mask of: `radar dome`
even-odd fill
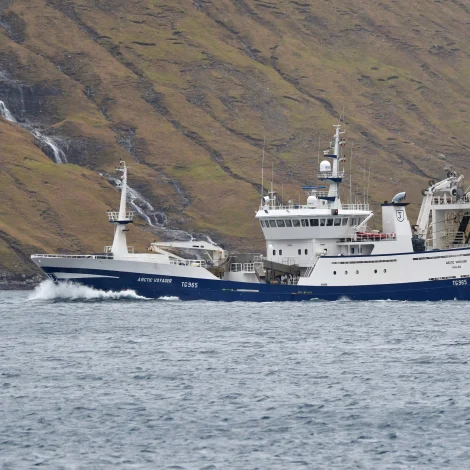
[[[307,199],[307,207],[312,208],[316,208],[318,204],[318,200],[316,196],[314,195],[310,195]]]
[[[320,163],[320,172],[330,172],[331,170],[331,165],[329,161],[325,160]]]

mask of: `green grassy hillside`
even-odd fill
[[[0,2],[0,98],[19,121],[33,124],[57,139],[70,164],[58,165],[38,147],[30,133],[18,125],[0,119],[0,191],[3,203],[0,209],[0,271],[6,275],[34,272],[27,256],[34,251],[99,251],[111,241],[112,231],[104,210],[117,206],[118,192],[102,174],[110,174],[121,157],[131,165],[130,184],[141,192],[154,207],[168,216],[168,226],[202,234],[235,248],[263,248],[263,239],[253,216],[258,203],[262,146],[266,139],[266,166],[273,165],[275,183],[286,199],[298,200],[301,185],[315,182],[318,142],[326,149],[336,121],[344,111],[352,160],[354,197],[363,198],[365,173],[371,168],[370,195],[375,203],[407,189],[412,219],[416,215],[421,191],[429,179],[439,178],[448,163],[464,173],[468,170],[470,91],[470,7],[463,1],[408,2],[401,0],[391,2],[307,0],[170,0],[14,0]],[[139,223],[131,233],[132,242],[142,250],[155,236]]]

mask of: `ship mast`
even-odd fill
[[[133,211],[127,211],[126,207],[127,197],[127,172],[128,168],[124,161],[120,161],[120,166],[116,168],[116,170],[122,172],[120,207],[118,212],[112,211],[108,211],[108,217],[110,222],[115,224],[115,228],[113,244],[111,248],[111,251],[114,256],[124,256],[128,255],[128,251],[126,233],[128,230],[127,225],[133,222]]]
[[[328,196],[323,198],[329,201],[329,207],[336,210],[341,209],[341,204],[339,191],[339,187],[343,179],[344,171],[339,171],[340,148],[344,143],[344,139],[340,139],[340,135],[345,133],[341,129],[341,125],[339,124],[334,126],[336,129],[334,137],[334,144],[330,142],[330,149],[324,151],[324,156],[333,160],[332,168],[327,161],[322,162],[320,166],[320,172],[318,175],[318,179],[324,182],[328,182],[329,184]],[[332,155],[329,151],[333,150]]]

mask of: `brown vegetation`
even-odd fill
[[[206,234],[235,248],[262,247],[262,236],[253,216],[259,197],[261,150],[266,138],[267,168],[274,162],[274,179],[279,190],[282,182],[285,199],[298,199],[300,185],[315,183],[318,140],[325,149],[339,116],[345,110],[349,142],[354,142],[353,171],[355,197],[363,198],[365,170],[371,161],[371,196],[374,201],[390,198],[397,190],[407,190],[410,202],[420,203],[420,191],[429,179],[440,177],[446,163],[463,172],[468,168],[470,93],[470,9],[464,1],[409,2],[300,0],[34,0],[1,0],[0,71],[9,79],[31,90],[24,117],[66,142],[69,165],[57,165],[36,146],[30,134],[16,125],[0,120],[0,172],[2,204],[0,208],[0,264],[5,272],[32,272],[26,258],[33,251],[99,251],[110,242],[112,231],[104,215],[105,209],[117,206],[117,191],[100,173],[110,173],[121,157],[132,164],[131,183],[170,218],[171,226]],[[141,225],[131,232],[132,239],[141,250],[154,237]]]

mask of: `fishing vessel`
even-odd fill
[[[261,195],[261,202],[256,214],[266,241],[266,252],[262,254],[230,253],[213,243],[192,240],[188,242],[152,242],[147,253],[136,253],[127,244],[127,234],[135,213],[126,209],[128,168],[123,161],[117,169],[122,173],[121,195],[119,211],[107,211],[108,220],[115,226],[113,243],[100,254],[67,255],[63,254],[35,254],[30,258],[55,282],[72,282],[98,289],[115,291],[130,289],[147,298],[175,297],[184,300],[247,301],[265,302],[276,301],[343,300],[390,300],[413,301],[470,300],[470,192],[463,189],[463,177],[450,169],[440,182],[431,181],[423,193],[423,200],[416,225],[411,225],[407,216],[406,192],[401,192],[381,205],[383,230],[371,230],[368,225],[374,215],[367,203],[341,203],[340,187],[346,173],[340,168],[345,140],[340,125],[336,125],[334,137],[319,166],[317,177],[321,185],[302,187],[306,193],[305,205],[278,202],[274,191]],[[191,259],[181,255],[181,251],[195,253]]]

